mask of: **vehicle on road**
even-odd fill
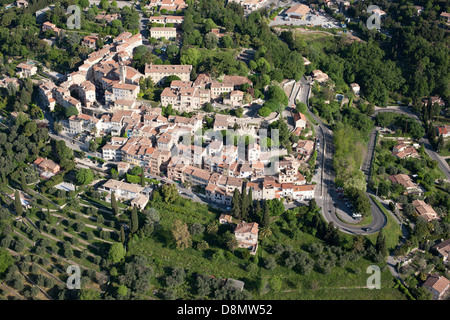
[[[364,231],[368,232],[372,231],[372,228],[368,227],[367,228],[363,228]]]

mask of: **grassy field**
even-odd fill
[[[304,251],[310,244],[319,243],[327,247],[323,241],[308,233],[299,231],[294,238],[282,231],[272,236],[268,241],[260,242],[260,247],[258,251],[257,268],[247,272],[249,261],[243,260],[241,248],[233,253],[225,247],[221,239],[223,234],[232,229],[228,226],[223,225],[219,227],[218,235],[206,233],[193,237],[194,248],[198,241],[203,240],[207,241],[211,247],[207,250],[202,251],[192,248],[183,250],[177,249],[173,240],[170,229],[175,219],[180,219],[189,225],[195,222],[201,223],[206,226],[212,223],[217,219],[219,212],[213,212],[203,205],[179,198],[172,204],[159,203],[152,206],[160,212],[161,222],[161,228],[153,236],[142,238],[135,237],[128,242],[128,255],[140,255],[147,256],[155,271],[156,276],[148,293],[150,295],[153,290],[164,290],[165,284],[163,278],[172,267],[181,267],[185,269],[188,275],[205,274],[221,279],[232,278],[241,280],[245,282],[245,288],[252,293],[254,299],[272,299],[281,300],[296,299],[300,300],[313,299],[333,299],[337,300],[350,299],[387,299],[391,300],[404,299],[404,297],[394,286],[393,277],[386,268],[384,263],[379,264],[382,271],[382,287],[379,291],[366,288],[366,281],[369,276],[366,272],[368,266],[375,264],[363,258],[348,262],[342,267],[334,266],[328,275],[315,270],[304,276],[297,271],[285,266],[278,257],[270,253],[269,246],[278,243],[291,246],[297,252]],[[273,291],[268,287],[261,292],[257,290],[257,283],[260,278],[270,283],[271,279],[276,278],[280,279],[282,284],[280,291]],[[185,299],[194,299],[196,298],[187,285],[183,288],[178,290],[178,297]],[[278,262],[276,268],[269,270],[263,267],[265,259],[270,256],[274,257]],[[279,217],[271,223],[275,228],[283,222]],[[352,237],[348,236],[343,243],[348,243],[352,241]],[[223,253],[218,257],[217,252]]]
[[[394,249],[399,242],[402,236],[402,232],[398,224],[392,216],[382,204],[373,196],[370,196],[373,200],[383,212],[387,218],[387,225],[383,228],[383,232],[386,237],[386,244],[389,249]],[[373,242],[371,243],[376,243],[376,235],[374,234],[367,237]]]

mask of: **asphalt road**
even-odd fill
[[[420,139],[420,143],[424,144],[425,150],[430,157],[434,160],[438,162],[438,166],[444,173],[450,182],[450,168],[448,164],[445,159],[438,155],[438,154],[431,145],[429,141],[426,136],[425,136]],[[417,114],[413,113],[409,108],[401,107],[395,107],[391,107],[383,108],[376,108],[372,116],[373,119],[378,113],[383,112],[391,112],[400,114],[404,114],[410,117],[415,119],[421,123],[423,122],[420,119]]]
[[[311,115],[318,124],[315,126],[316,136],[321,143],[321,148],[318,148],[319,169],[315,180],[318,181],[316,192],[316,202],[322,209],[323,216],[327,222],[331,222],[342,231],[352,234],[369,234],[377,232],[385,226],[387,222],[387,218],[369,196],[374,193],[369,190],[367,193],[371,206],[372,222],[365,226],[357,226],[346,223],[340,220],[336,214],[336,210],[339,205],[334,183],[335,175],[332,163],[332,158],[334,151],[333,133],[320,119],[310,112]],[[419,141],[424,144],[426,152],[430,155],[430,157],[438,162],[439,166],[450,181],[450,172],[449,167],[445,160],[434,151],[427,138],[424,137]],[[365,175],[367,182],[370,175],[370,169],[374,150],[377,127],[371,132],[367,155],[363,163],[361,168]],[[372,117],[374,117],[381,112],[392,112],[407,115],[419,121],[419,117],[407,108],[397,107],[389,107],[387,108],[377,108]],[[302,77],[303,88],[300,92],[300,101],[305,103],[309,106],[308,102],[310,85],[306,79]],[[370,228],[370,232],[364,231]]]
[[[317,184],[315,197],[318,206],[322,207],[322,214],[327,222],[331,222],[342,231],[351,234],[369,234],[377,232],[386,225],[387,219],[384,214],[369,197],[372,209],[371,213],[373,218],[371,223],[365,226],[358,226],[346,223],[340,220],[336,214],[336,211],[339,206],[337,194],[334,183],[335,179],[335,174],[332,162],[333,155],[335,150],[332,130],[326,125],[316,116],[311,111],[310,113],[314,120],[319,124],[315,126],[316,136],[320,142],[320,148],[317,149],[318,153],[318,159],[320,159],[317,179],[321,182]],[[308,102],[310,91],[310,84],[305,78],[301,78],[301,82],[304,86],[300,92],[300,97],[299,101],[305,103],[309,106]],[[366,231],[366,228],[371,228],[370,232]]]

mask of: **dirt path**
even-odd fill
[[[12,293],[12,295],[16,296],[21,300],[26,300],[25,298],[12,288],[10,287],[4,283],[0,283],[0,287],[1,287],[6,291],[9,293]]]
[[[273,29],[279,32],[285,31],[291,29],[295,32],[302,34],[323,34],[335,37],[345,37],[352,41],[356,41],[364,43],[366,42],[358,37],[352,33],[348,32],[347,33],[341,32],[341,34],[336,34],[329,32],[321,30],[311,30],[304,28],[298,27],[300,28],[284,28],[276,27]]]
[[[50,300],[54,300],[51,296],[46,293],[42,288],[35,283],[25,274],[21,271],[19,269],[19,272],[26,280],[27,281],[34,286],[36,286],[42,293],[46,298]]]

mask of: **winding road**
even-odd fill
[[[336,214],[337,199],[338,199],[334,184],[335,178],[335,174],[332,163],[332,159],[334,152],[333,131],[321,121],[322,120],[310,112],[311,116],[319,125],[315,125],[316,137],[321,141],[321,148],[318,149],[318,161],[320,166],[318,171],[319,179],[318,186],[316,189],[316,202],[322,209],[323,216],[327,222],[331,222],[342,231],[351,234],[369,234],[376,233],[386,225],[387,221],[387,217],[373,201],[370,195],[373,195],[373,191],[368,190],[367,193],[371,206],[372,222],[365,226],[357,226],[343,222]],[[371,133],[366,156],[361,168],[365,175],[367,182],[370,175],[370,171],[375,145],[377,128],[374,128]],[[427,138],[425,136],[419,141],[424,144],[426,151],[432,159],[437,161],[441,169],[450,181],[450,169],[446,161],[435,152],[432,147]],[[407,108],[394,106],[385,108],[376,108],[372,116],[373,119],[379,112],[392,112],[406,115],[415,119],[420,122],[419,117]],[[310,82],[302,77],[301,82],[303,85],[299,93],[299,101],[305,103],[309,109]],[[295,101],[290,101],[290,105],[295,103]],[[395,216],[393,216],[395,221],[399,222]]]
[[[369,234],[377,232],[385,226],[387,222],[387,218],[369,196],[371,205],[373,218],[370,224],[363,226],[353,225],[342,221],[336,214],[336,210],[338,198],[334,183],[335,179],[335,173],[332,163],[332,159],[335,149],[333,139],[333,133],[331,129],[321,121],[322,120],[310,112],[311,116],[318,124],[314,126],[317,138],[320,142],[321,148],[318,148],[318,155],[319,167],[318,171],[319,179],[316,190],[315,198],[318,206],[322,207],[322,214],[327,222],[331,222],[342,231],[351,234]],[[303,78],[299,81],[303,84],[299,94],[299,101],[305,103],[309,107],[309,99],[311,82]],[[289,101],[293,104],[296,101]]]

